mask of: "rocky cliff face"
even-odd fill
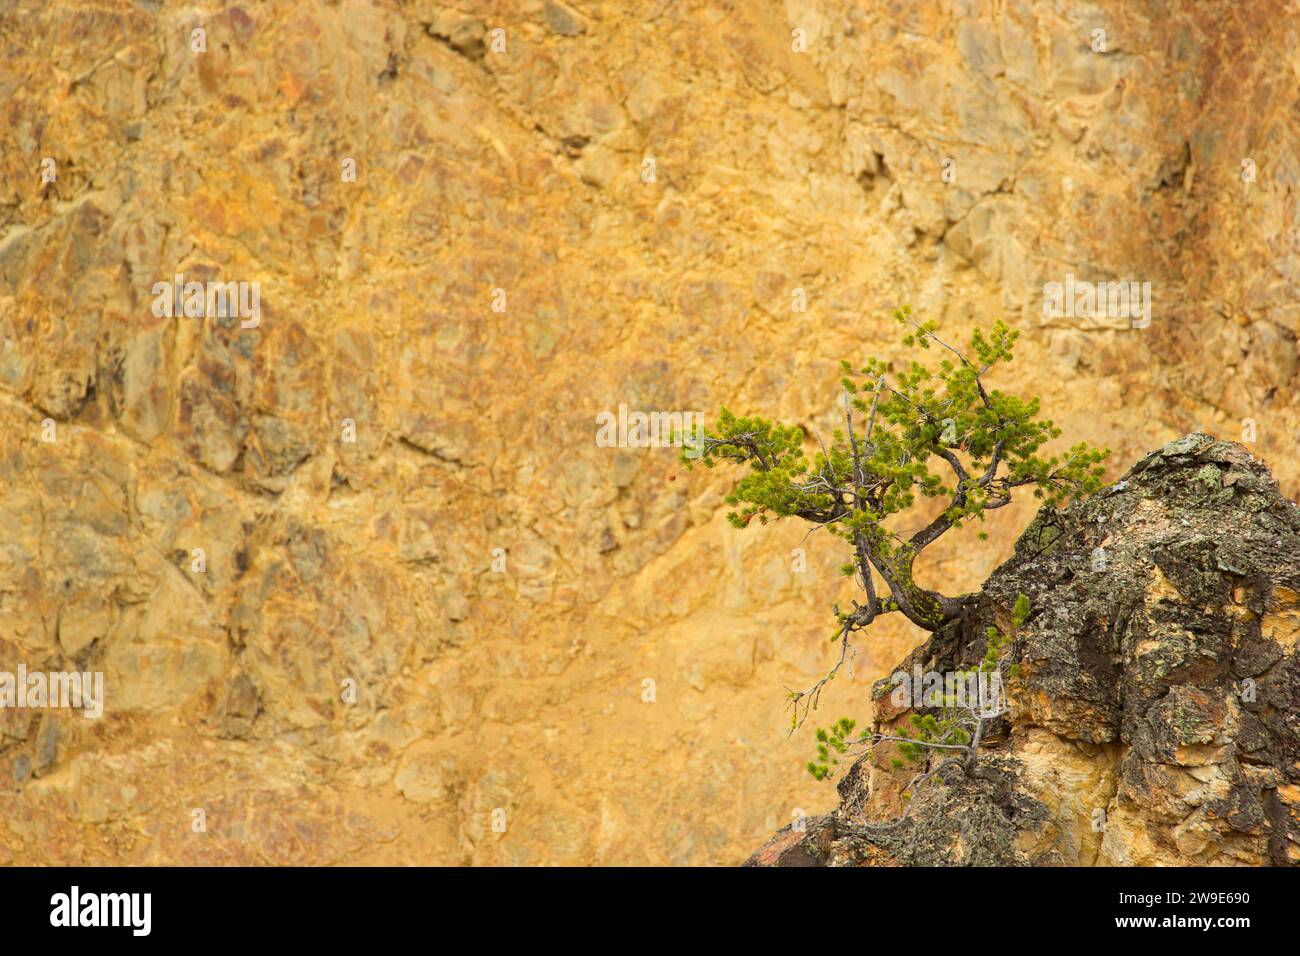
[[[781,833],[750,861],[768,865],[1221,865],[1300,864],[1300,509],[1280,496],[1271,475],[1240,446],[1195,433],[1145,457],[1122,479],[1089,500],[1061,511],[1045,509],[1017,542],[1015,555],[992,574],[967,618],[939,631],[897,669],[947,672],[976,665],[984,653],[987,627],[1014,633],[1015,674],[1007,686],[1009,711],[994,722],[973,775],[952,771],[904,797],[916,767],[896,767],[896,744],[887,742],[853,765],[838,785],[842,803],[833,813]],[[881,681],[875,692],[877,731],[913,737],[909,707],[897,707],[890,681]],[[1018,628],[1011,626],[1011,609],[1020,593],[1029,596],[1032,612]]]
[[[890,304],[909,303],[955,338],[1001,314],[1026,331],[1003,389],[1037,395],[1068,435],[1112,447],[1121,463],[1199,426],[1249,442],[1293,495],[1300,472],[1289,454],[1300,423],[1297,371],[1300,23],[1281,0],[864,3],[859,0],[303,0],[283,3],[11,0],[0,11],[0,669],[88,667],[106,674],[106,714],[97,722],[49,710],[0,713],[0,862],[733,863],[794,814],[828,808],[829,794],[801,773],[807,738],[786,739],[781,686],[806,686],[826,669],[827,608],[845,596],[840,553],[793,525],[740,535],[721,520],[726,475],[676,476],[670,450],[597,448],[594,416],[618,408],[712,412],[720,404],[829,430],[837,360],[891,352]],[[153,287],[174,277],[260,283],[260,324],[154,315]],[[1152,282],[1151,324],[1043,313],[1043,286],[1067,278]],[[918,574],[957,590],[979,586],[1033,514],[1019,505],[1001,512],[988,542],[935,546]],[[845,709],[923,635],[890,620],[837,690]]]

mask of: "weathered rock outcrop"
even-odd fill
[[[1007,686],[1009,711],[997,720],[977,765],[990,772],[973,779],[958,770],[917,789],[905,819],[903,790],[917,768],[898,768],[889,742],[855,763],[838,784],[842,802],[833,813],[780,833],[749,861],[759,865],[1163,865],[1296,864],[1300,858],[1300,508],[1282,497],[1268,470],[1241,447],[1197,432],[1143,458],[1125,477],[1089,500],[1062,510],[1044,509],[1020,538],[1014,556],[991,575],[968,614],[919,647],[898,669],[949,672],[977,664],[984,654],[987,627],[1015,634],[1011,657],[1018,665]],[[878,732],[907,735],[911,710],[897,708],[890,681],[881,680],[874,691]],[[1030,598],[1031,616],[1014,630],[1010,611],[1020,593]]]

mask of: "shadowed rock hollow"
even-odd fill
[[[1293,864],[1300,862],[1300,654],[1300,508],[1281,496],[1268,470],[1241,447],[1197,432],[1139,460],[1125,477],[1090,499],[1063,510],[1044,509],[1017,542],[1014,556],[991,575],[967,617],[938,632],[897,668],[947,672],[979,664],[990,625],[1012,634],[1011,609],[1021,592],[1031,601],[1031,614],[1015,633],[1011,659],[1020,665],[1008,684],[1009,711],[997,720],[979,761],[1002,782],[950,774],[919,789],[905,820],[903,791],[917,767],[894,768],[892,743],[853,764],[838,785],[842,803],[832,814],[810,820],[802,833],[786,828],[750,859],[756,865],[1182,865]],[[907,736],[912,710],[895,707],[888,679],[874,689],[876,731]]]

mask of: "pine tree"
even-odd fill
[[[834,606],[839,657],[831,671],[807,691],[791,692],[793,729],[802,723],[849,654],[853,635],[887,613],[900,613],[924,630],[935,631],[960,616],[974,595],[946,595],[920,585],[913,576],[917,557],[942,535],[1011,503],[1018,488],[1054,505],[1099,489],[1108,452],[1080,442],[1061,455],[1040,455],[1041,447],[1061,434],[1052,421],[1041,417],[1038,398],[1022,399],[986,386],[986,375],[1011,360],[1018,334],[999,319],[988,333],[976,329],[963,352],[938,338],[934,321],[918,322],[905,307],[894,312],[906,349],[939,352],[938,366],[927,366],[916,358],[898,367],[874,357],[858,368],[842,361],[841,393],[844,428],[835,430],[828,445],[820,436],[810,462],[802,430],[760,417],[739,417],[722,407],[717,421],[681,455],[686,466],[730,464],[746,468],[725,501],[735,508],[727,519],[738,528],[792,516],[822,527],[846,542],[851,556],[841,569],[854,578],[865,597],[846,612]],[[836,755],[843,753],[854,722],[843,719],[818,734],[818,759],[807,766],[820,779],[828,775]],[[919,496],[945,499],[946,505],[927,525],[906,536],[890,528],[890,517],[912,506]],[[915,745],[949,739],[954,747],[970,747],[970,735],[944,726],[941,716],[920,715]],[[1000,666],[1005,638],[990,635],[985,669]],[[1017,603],[1017,617],[1028,612]]]

